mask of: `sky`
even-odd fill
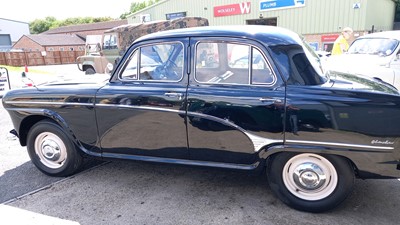
[[[73,17],[109,17],[118,19],[121,14],[129,11],[132,2],[143,2],[148,0],[113,0],[109,1],[99,0],[1,0],[0,7],[0,18],[25,22],[29,23],[36,19],[45,19],[45,17],[52,16],[58,20],[62,20]]]

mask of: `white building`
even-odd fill
[[[0,51],[7,51],[11,49],[12,45],[16,42],[24,35],[28,35],[30,34],[29,27],[29,23],[18,21],[1,18],[0,19]]]

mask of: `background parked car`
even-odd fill
[[[342,72],[359,74],[379,79],[394,86],[398,89],[400,89],[400,58],[399,54],[400,48],[400,31],[388,31],[376,33],[368,34],[358,38],[353,42],[349,48],[347,53],[340,55],[330,56],[327,63],[329,69]]]

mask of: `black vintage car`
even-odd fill
[[[115,69],[110,79],[102,83],[53,83],[8,92],[3,99],[3,105],[9,113],[22,146],[26,146],[32,161],[40,171],[52,176],[67,176],[77,172],[85,156],[204,166],[253,171],[266,171],[271,189],[284,203],[299,210],[321,212],[334,208],[351,193],[355,178],[400,178],[400,96],[398,91],[388,84],[369,78],[325,71],[319,62],[319,58],[297,34],[282,28],[262,26],[226,26],[181,29],[153,34],[141,38],[134,42]]]

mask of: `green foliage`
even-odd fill
[[[132,14],[133,13],[137,12],[147,7],[157,3],[162,0],[147,0],[149,1],[144,1],[139,3],[137,2],[132,2],[131,4],[130,11],[125,13],[121,14],[120,19],[126,19],[128,15]]]
[[[57,20],[53,17],[47,17],[43,20],[44,19],[37,19],[32,22],[29,24],[30,28],[30,33],[32,34],[36,34],[41,33],[48,30],[53,27],[54,27],[57,22]]]
[[[109,17],[101,17],[97,18],[89,17],[80,17],[70,18],[63,20],[58,20],[54,17],[47,17],[44,19],[37,19],[33,21],[29,24],[30,28],[30,34],[38,34],[47,31],[47,30],[63,26],[75,25],[109,21],[114,20]],[[148,0],[139,3],[137,2],[132,2],[129,11],[121,14],[120,19],[126,19],[128,15],[132,14],[156,3],[162,0]]]
[[[47,17],[44,19],[37,19],[32,22],[29,24],[30,28],[30,33],[33,34],[38,34],[46,31],[50,29],[59,27],[64,26],[93,23],[109,21],[114,20],[110,17],[100,17],[96,18],[90,17],[80,17],[70,18],[63,20],[59,21],[54,17]]]
[[[395,2],[396,6],[395,17],[395,21],[393,22],[400,22],[400,0],[393,0],[391,1]]]
[[[400,0],[396,0],[395,3],[396,1],[396,7],[395,18],[395,22],[400,22]]]

